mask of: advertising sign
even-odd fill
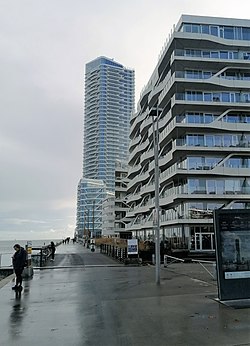
[[[138,254],[138,240],[136,239],[128,239],[127,242],[127,248],[128,246],[127,253],[129,255],[134,255]]]
[[[215,210],[215,225],[216,247],[218,281],[219,300],[246,299],[250,298],[250,210],[237,209],[237,210],[222,210]]]

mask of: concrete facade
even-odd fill
[[[128,167],[126,163],[116,159],[115,172],[115,189],[114,193],[108,193],[106,198],[103,203],[103,216],[102,231],[102,235],[112,235],[117,234],[118,236],[120,232],[125,230],[125,224],[122,219],[124,218],[128,209],[125,200],[128,180],[127,176],[128,172]]]
[[[163,242],[166,238],[170,243],[172,248],[185,248],[195,252],[214,251],[213,210],[220,208],[250,208],[250,180],[249,176],[250,160],[250,49],[250,20],[244,20],[183,15],[164,46],[156,67],[147,85],[142,91],[136,112],[131,120],[128,179],[129,178],[127,202],[130,206],[127,216],[127,230],[132,231],[134,236],[145,240],[153,238],[154,200],[155,196],[154,151],[152,119],[157,117],[159,142],[160,228],[160,237]]]

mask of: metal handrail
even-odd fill
[[[164,267],[166,267],[171,264],[174,263],[179,262],[177,261],[184,263],[185,261],[185,260],[175,257],[168,255],[164,255]],[[174,259],[170,262],[171,263],[165,265],[165,257],[168,258]]]
[[[198,260],[190,258],[187,260],[189,261],[185,260],[179,258],[167,255],[164,255],[164,266],[165,268],[169,266],[168,265],[178,262],[178,261],[183,263],[186,262],[190,263],[194,262],[199,263],[206,272],[214,279],[215,279],[215,274],[210,272],[202,263],[209,264],[213,264],[215,267],[216,269],[216,261]],[[165,258],[171,258],[172,260],[169,264],[165,264]]]

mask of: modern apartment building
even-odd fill
[[[93,179],[101,180],[105,185],[107,191],[114,192],[115,188],[115,162],[117,159],[124,160],[128,159],[129,132],[131,115],[134,111],[134,70],[129,69],[111,59],[104,57],[100,57],[86,64],[85,83],[84,129],[83,168],[83,179],[90,179],[91,185]],[[81,206],[88,205],[92,205],[96,198],[96,191],[91,186],[88,192],[84,189],[80,189],[80,194],[77,198],[82,201],[76,215],[82,215],[83,219],[82,224],[77,221],[77,225],[84,225],[84,212]],[[101,219],[101,209],[94,212],[95,218]],[[77,233],[82,234],[84,229],[77,228]],[[101,230],[97,230],[99,235]]]
[[[116,234],[114,232],[115,214],[114,210],[115,202],[115,193],[113,192],[108,192],[106,195],[105,199],[103,200],[102,209],[102,236],[107,236]]]
[[[233,19],[183,15],[171,34],[163,49],[156,67],[147,85],[141,93],[137,111],[131,119],[129,168],[128,201],[130,208],[127,214],[128,222],[126,229],[141,239],[151,239],[153,235],[155,192],[153,127],[151,122],[157,118],[159,139],[159,183],[160,205],[160,235],[162,241],[168,240],[172,248],[186,247],[191,251],[210,251],[214,249],[213,210],[220,208],[250,208],[250,20]]]
[[[83,236],[87,238],[94,235],[98,237],[102,235],[102,205],[103,201],[106,197],[106,186],[102,180],[92,179],[86,179],[82,178],[79,182],[77,192],[77,209],[76,232],[78,238],[83,238]]]
[[[128,171],[128,167],[127,162],[123,162],[119,160],[116,160],[115,167],[115,189],[114,193],[108,193],[103,203],[103,216],[102,235],[115,235],[119,236],[121,232],[125,232],[125,224],[123,220],[127,213],[128,207],[125,201],[127,188],[128,179],[127,177]]]
[[[127,209],[128,211],[128,206],[126,203],[126,198],[128,179],[127,174],[128,176],[128,166],[126,161],[126,163],[119,160],[118,162],[118,159],[116,163],[115,176],[115,233],[118,235],[125,231],[125,224],[123,220],[126,215]]]

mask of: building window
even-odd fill
[[[210,31],[211,35],[216,36],[218,36],[218,28],[219,30],[218,26],[210,26]]]

